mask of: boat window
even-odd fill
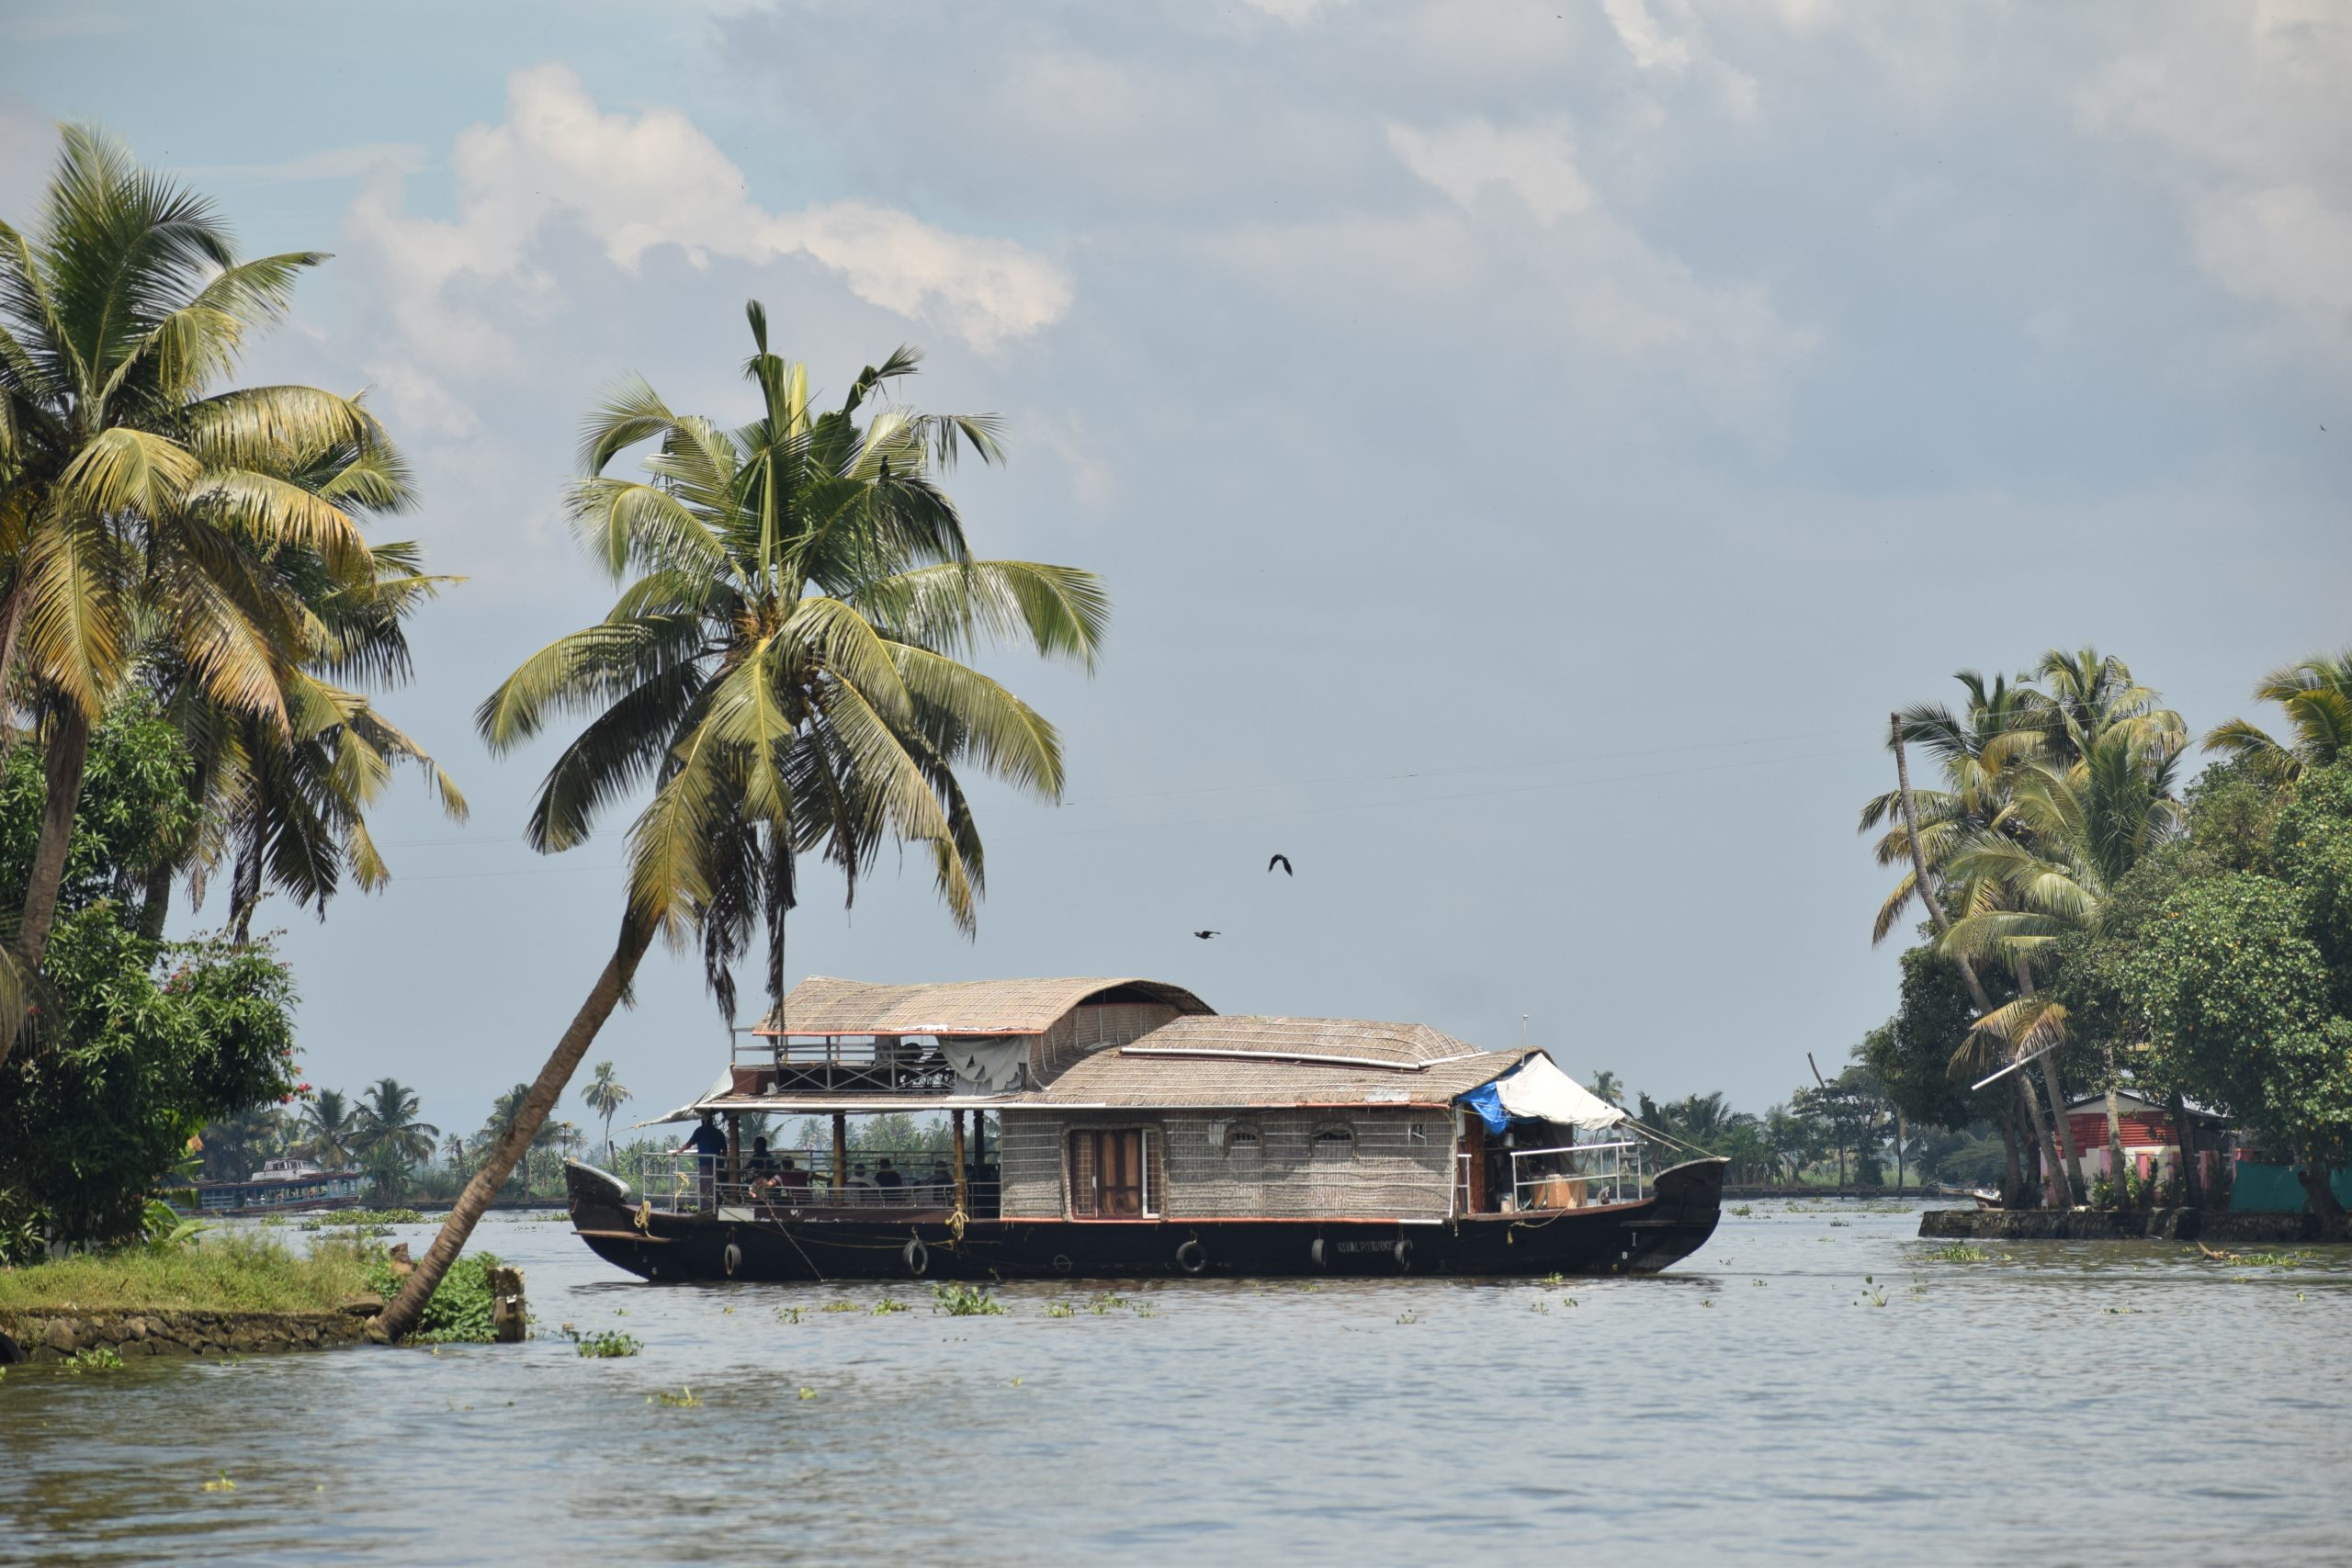
[[[1236,1124],[1227,1129],[1226,1135],[1226,1149],[1228,1154],[1258,1155],[1262,1153],[1262,1140],[1259,1130],[1253,1126]]]
[[[1408,1145],[1426,1145],[1429,1139],[1428,1122],[1417,1121],[1407,1123],[1406,1139]]]
[[[1352,1128],[1341,1126],[1318,1128],[1313,1135],[1313,1156],[1317,1160],[1345,1160],[1352,1157],[1355,1150],[1355,1136]]]

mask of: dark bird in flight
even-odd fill
[[[1278,863],[1286,875],[1295,875],[1287,855],[1277,853],[1272,856],[1268,863],[1267,870],[1270,874]]]
[[[1222,935],[1219,931],[1208,930],[1202,930],[1192,932],[1195,937],[1204,941]]]

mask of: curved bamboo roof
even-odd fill
[[[1193,993],[1173,985],[1136,977],[1082,977],[973,981],[909,985],[883,985],[810,976],[787,993],[778,1015],[772,1013],[752,1032],[767,1035],[1042,1035],[1072,1010],[1086,1003],[1160,1003],[1185,1014],[1210,1014],[1214,1011]]]
[[[1513,1068],[1535,1051],[1485,1052],[1424,1025],[1368,1021],[1217,1016],[1179,1018],[1126,1044],[1091,1055],[1070,1066],[1048,1087],[1022,1097],[1032,1105],[1221,1108],[1374,1104],[1442,1105]]]

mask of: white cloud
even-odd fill
[[[1326,11],[1336,10],[1353,4],[1355,0],[1244,0],[1245,4],[1254,9],[1295,26],[1306,24]]]
[[[1603,10],[1618,37],[1634,61],[1644,70],[1662,69],[1678,73],[1690,66],[1694,50],[1689,38],[1668,30],[1651,13],[1644,0],[1602,0]]]
[[[1057,267],[1012,241],[955,233],[884,205],[850,199],[774,212],[751,199],[744,174],[682,112],[656,107],[637,115],[602,113],[568,68],[543,64],[510,75],[506,119],[461,132],[449,159],[458,186],[457,216],[448,221],[408,212],[399,171],[380,167],[346,216],[355,248],[382,272],[393,317],[413,348],[412,363],[384,376],[388,393],[404,401],[406,413],[455,434],[471,427],[461,403],[435,382],[445,370],[492,372],[514,355],[502,321],[545,314],[556,304],[541,254],[567,225],[586,232],[614,266],[634,273],[655,248],[675,246],[698,269],[717,257],[763,265],[806,260],[834,273],[857,299],[910,319],[933,324],[984,350],[1046,327],[1069,309],[1070,283]]]
[[[2352,341],[2352,168],[2344,157],[2344,85],[2352,79],[2352,13],[2328,0],[2267,0],[2252,8],[2190,8],[2174,27],[2135,31],[2131,51],[2093,75],[2077,98],[2079,114],[2089,128],[2155,148],[2185,215],[2198,265],[2233,295],[2273,306],[2296,330],[2281,336],[2339,355]]]
[[[1386,129],[1390,146],[1415,174],[1467,209],[1474,209],[1481,191],[1498,185],[1515,194],[1539,220],[1548,224],[1587,209],[1592,204],[1592,192],[1575,164],[1573,143],[1565,122],[1554,120],[1517,130],[1503,130],[1484,119],[1471,119],[1442,130],[1425,130],[1392,122]]]

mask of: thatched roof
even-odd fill
[[[1023,1097],[1020,1103],[1043,1106],[1211,1107],[1392,1104],[1442,1105],[1517,1066],[1533,1051],[1484,1052],[1422,1025],[1342,1020],[1209,1016],[1177,1019],[1128,1044],[1096,1054],[1074,1065],[1046,1089]]]
[[[974,981],[921,985],[881,985],[811,976],[794,987],[783,1003],[781,1028],[773,1013],[753,1032],[760,1034],[827,1035],[908,1034],[1042,1035],[1065,1016],[1084,1003],[1157,1002],[1191,1015],[1214,1011],[1193,993],[1172,985],[1133,977],[1058,978]]]

